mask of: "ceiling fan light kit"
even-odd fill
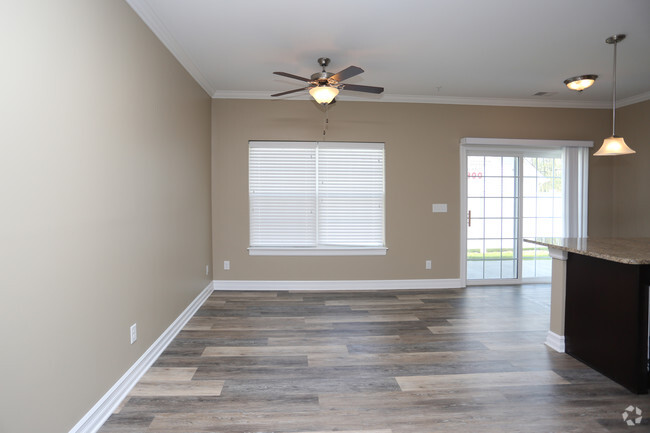
[[[580,92],[594,84],[595,81],[598,77],[598,75],[590,74],[586,74],[588,75],[583,75],[569,78],[564,81],[564,83],[569,89],[574,90]]]
[[[637,153],[635,151],[628,147],[623,138],[616,135],[615,130],[616,93],[616,53],[617,44],[626,38],[626,34],[617,34],[606,39],[606,43],[614,45],[613,77],[612,108],[612,136],[606,138],[598,151],[594,153],[594,156],[614,156]]]
[[[330,58],[318,58],[318,64],[322,67],[322,71],[312,74],[310,78],[302,77],[284,72],[274,72],[274,74],[310,83],[307,87],[291,90],[271,95],[273,97],[281,96],[305,90],[309,90],[310,95],[320,104],[325,105],[329,104],[338,94],[340,90],[348,90],[369,93],[379,94],[383,92],[383,87],[348,84],[340,83],[343,81],[358,75],[365,71],[357,66],[350,66],[335,74],[324,70],[330,64]]]
[[[333,99],[338,95],[339,91],[336,87],[326,86],[318,86],[310,89],[309,92],[310,94],[319,104],[326,105],[332,102]]]

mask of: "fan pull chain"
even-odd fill
[[[325,116],[323,128],[323,139],[325,139],[326,134],[328,127],[329,122],[328,115],[328,108],[326,105],[325,110]]]

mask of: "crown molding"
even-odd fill
[[[364,97],[345,95],[338,95],[336,100],[350,102],[382,102],[436,104],[465,105],[502,106],[527,107],[605,109],[610,108],[610,102],[594,101],[576,101],[545,99],[520,99],[498,98],[452,97],[407,95],[385,94],[378,97]],[[248,99],[271,100],[312,100],[308,93],[279,98],[273,98],[269,95],[274,91],[215,91],[212,95],[212,99]],[[647,98],[650,99],[650,93]]]
[[[595,109],[608,108],[609,104],[598,101],[575,101],[538,98],[534,99],[530,98],[498,98],[476,97],[459,97],[396,95],[387,94],[383,100],[387,102],[421,103],[436,104],[463,105],[503,106],[526,107],[563,108],[584,108]]]
[[[620,100],[616,102],[617,108],[619,107],[623,107],[637,103],[642,102],[649,100],[650,100],[650,92],[646,92],[623,99]]]
[[[378,97],[362,97],[346,95],[339,95],[336,99],[348,102],[385,102],[408,103],[463,105],[504,106],[527,107],[562,108],[611,109],[611,103],[602,101],[575,101],[548,99],[520,99],[498,98],[451,97],[385,94]],[[280,98],[273,98],[269,96],[274,91],[216,91],[212,93],[212,99],[249,99],[272,100],[309,100],[313,99],[306,93],[288,96]],[[650,100],[650,91],[617,101],[617,108],[626,106]]]
[[[202,73],[190,56],[175,39],[151,6],[147,0],[125,0],[165,46],[177,60],[206,92],[211,95],[215,92],[215,88]]]
[[[279,98],[273,98],[269,95],[273,93],[277,93],[277,91],[235,91],[219,90],[212,93],[212,99],[255,99],[278,100],[308,100],[312,99],[308,93],[302,94],[294,94]]]

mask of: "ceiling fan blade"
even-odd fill
[[[363,85],[347,84],[342,84],[342,89],[345,90],[357,91],[362,92],[378,94],[382,93],[385,89],[382,87],[368,86]]]
[[[310,86],[302,88],[296,89],[295,89],[279,93],[271,95],[271,97],[274,97],[281,96],[297,92],[305,90],[310,88],[312,86]]]
[[[286,77],[303,81],[308,82],[312,81],[311,80],[307,78],[302,77],[284,72],[273,72],[273,74],[274,74]]]
[[[364,70],[356,66],[349,66],[349,67],[335,74],[330,78],[338,82],[340,82],[347,79],[360,74],[364,72]]]

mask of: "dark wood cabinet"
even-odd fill
[[[565,349],[567,353],[622,385],[631,391],[640,394],[648,393],[648,286],[650,282],[650,265],[637,265],[621,263],[574,253],[569,253],[567,262],[565,316]]]

